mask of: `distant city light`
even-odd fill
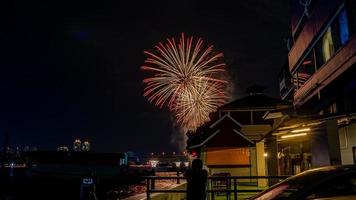
[[[88,141],[87,140],[82,142],[80,139],[75,139],[73,143],[73,151],[90,151],[91,149],[91,143]],[[56,150],[66,151],[66,148],[60,148]]]
[[[57,149],[57,151],[63,151],[68,152],[69,150],[70,149],[66,146],[59,146]]]
[[[81,151],[81,144],[82,144],[80,139],[76,139],[73,143],[73,151]]]
[[[84,151],[90,151],[91,147],[91,145],[89,141],[85,141],[82,143],[81,150]]]

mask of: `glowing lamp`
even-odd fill
[[[176,161],[178,162],[174,162],[176,167],[180,167],[181,163],[180,161]]]
[[[184,166],[187,167],[189,167],[190,162],[189,164],[189,162],[184,162]]]
[[[280,137],[283,139],[292,138],[299,137],[307,135],[307,133],[296,133],[298,134],[284,135]]]
[[[310,131],[310,128],[305,128],[303,129],[299,129],[293,130],[290,132],[295,133],[306,132]]]
[[[156,168],[159,162],[160,161],[154,160],[150,160],[149,162],[152,168]]]

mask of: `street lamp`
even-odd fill
[[[152,168],[156,168],[159,162],[160,161],[154,160],[150,160],[149,162]]]
[[[177,174],[177,184],[181,183],[180,182],[179,175],[180,177],[179,172],[180,174],[180,169],[181,161],[177,161],[175,162],[174,162],[176,166]]]
[[[184,162],[184,166],[187,168],[188,168],[190,163],[188,162]]]
[[[179,161],[175,162],[174,162],[177,168],[180,168],[181,162]]]

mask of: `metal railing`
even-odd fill
[[[225,193],[227,200],[231,199],[238,200],[238,193],[257,193],[263,191],[263,189],[238,189],[238,180],[247,180],[245,179],[254,180],[263,179],[272,180],[276,180],[280,181],[285,179],[290,176],[209,176],[208,179],[208,188],[206,191],[211,200],[215,200],[215,195],[218,194]],[[147,200],[151,200],[151,194],[156,193],[186,193],[188,190],[176,189],[156,189],[155,184],[155,180],[176,180],[178,185],[180,182],[180,180],[184,180],[187,178],[180,176],[172,177],[148,176],[146,176],[146,192]],[[226,183],[221,187],[217,188],[215,182]]]

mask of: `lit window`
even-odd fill
[[[329,26],[325,34],[322,39],[322,55],[323,61],[324,63],[330,59],[330,58],[334,53],[334,46],[332,36],[331,29]]]
[[[349,31],[347,16],[347,14],[345,10],[343,10],[340,14],[338,20],[339,25],[340,41],[342,45],[346,43],[350,36]]]
[[[345,9],[339,13],[339,14],[335,21],[332,22],[323,35],[321,39],[318,43],[316,47],[317,57],[317,67],[319,68],[332,57],[337,50],[349,40],[350,36],[348,17]]]

